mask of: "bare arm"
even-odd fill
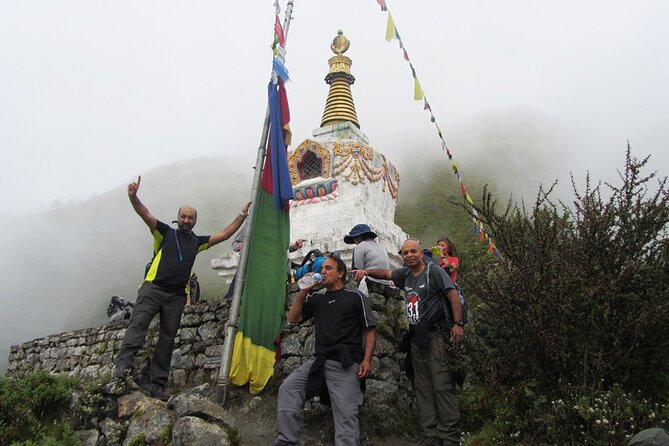
[[[369,276],[373,278],[380,279],[391,280],[392,276],[392,270],[389,269],[385,270],[355,270],[355,278],[358,282],[364,278],[365,276]]]
[[[287,321],[294,324],[302,322],[302,310],[304,303],[310,289],[301,289],[292,304],[288,312],[287,317]]]
[[[290,244],[288,248],[289,252],[294,252],[302,248],[304,244],[304,241],[301,239],[297,239],[296,241],[291,244]]]
[[[453,317],[455,321],[462,321],[462,309],[459,296],[458,291],[454,289],[450,289],[447,294],[447,297],[450,303],[453,313]],[[454,324],[451,333],[451,340],[456,344],[462,341],[464,337],[464,330],[462,326]]]
[[[152,234],[155,230],[157,225],[157,220],[149,211],[146,207],[140,200],[137,195],[138,190],[140,186],[141,180],[141,176],[139,176],[137,182],[133,182],[129,184],[127,190],[128,196],[132,206],[135,211],[146,224],[149,228]]]
[[[251,204],[249,201],[242,210],[228,226],[224,229],[210,236],[208,244],[208,247],[211,247],[228,239],[236,233],[239,229],[245,220],[248,215],[248,211]]]
[[[371,374],[372,370],[371,362],[373,354],[375,348],[376,338],[376,329],[377,328],[373,327],[363,329],[364,345],[364,357],[362,362],[360,363],[358,377],[361,378],[366,378]]]
[[[454,272],[458,270],[459,266],[459,260],[455,257],[456,261],[454,262],[449,262],[447,257],[443,257],[440,259],[442,262],[441,264],[443,268],[447,268],[450,269],[450,272]]]

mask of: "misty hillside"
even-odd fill
[[[3,318],[0,328],[0,371],[6,368],[9,346],[56,332],[98,325],[107,321],[106,308],[112,295],[120,295],[135,300],[136,290],[142,279],[144,265],[152,258],[151,239],[148,229],[131,208],[124,183],[113,190],[80,203],[18,218],[17,224],[0,235],[0,244],[6,254],[0,270],[0,280],[4,285],[0,294]],[[179,207],[187,203],[199,210],[199,217],[195,233],[208,234],[227,226],[250,196],[251,169],[245,174],[230,174],[230,160],[223,158],[201,158],[158,167],[142,175],[139,196],[152,213],[159,219],[169,224],[175,218]],[[208,264],[210,259],[230,250],[229,243],[224,243],[198,256],[195,268],[202,282],[204,296],[225,290],[225,286]],[[211,289],[219,285],[218,291]]]

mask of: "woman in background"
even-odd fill
[[[441,251],[441,256],[438,260],[439,265],[449,273],[451,280],[455,283],[457,278],[457,274],[460,263],[459,258],[455,256],[455,245],[448,237],[443,237],[437,240],[437,246]]]

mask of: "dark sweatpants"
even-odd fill
[[[163,289],[149,282],[144,282],[139,289],[136,303],[119,352],[115,361],[116,370],[126,370],[132,367],[134,359],[134,355],[144,344],[149,325],[156,314],[160,314],[159,338],[152,357],[150,368],[150,383],[165,386],[168,379],[171,359],[175,337],[180,325],[181,316],[186,302],[186,295],[181,295]]]
[[[326,360],[323,366],[325,370],[325,378],[330,396],[335,432],[335,446],[358,446],[360,437],[358,415],[359,406],[363,403],[363,398],[358,377],[358,363],[344,369],[340,361]],[[299,419],[306,396],[309,373],[315,358],[311,357],[285,379],[279,389],[277,407],[277,437],[275,445],[299,445]]]
[[[460,434],[459,423],[460,415],[455,383],[445,364],[448,353],[442,332],[430,333],[429,349],[420,349],[413,341],[411,345],[411,356],[414,373],[414,386],[419,419],[427,443],[446,446],[455,446],[460,444]]]

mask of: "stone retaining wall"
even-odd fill
[[[96,327],[71,331],[48,336],[11,347],[7,375],[22,375],[29,371],[41,369],[49,372],[76,376],[86,379],[103,379],[111,373],[114,358],[120,347],[127,325],[127,320]],[[229,314],[229,301],[218,301],[211,303],[202,302],[185,308],[181,322],[181,327],[176,337],[171,367],[170,387],[181,388],[208,382],[213,374],[217,375],[220,362],[224,337],[224,324]],[[156,317],[150,327],[146,345],[136,356],[133,376],[140,378],[147,375],[150,356],[157,341],[158,329],[158,318]]]
[[[51,335],[11,347],[7,374],[17,376],[38,369],[89,379],[107,379],[111,372],[113,361],[124,335],[127,321]],[[223,346],[225,326],[229,313],[229,302],[225,300],[210,303],[202,302],[185,308],[180,329],[177,335],[172,360],[169,387],[178,390],[203,384],[213,384],[217,380]],[[367,381],[367,399],[384,405],[410,401],[410,384],[400,369],[404,357],[395,350],[405,322],[401,311],[401,296],[398,291],[369,282],[369,296],[377,321],[377,343],[372,365],[374,374]],[[283,331],[281,347],[282,358],[276,365],[275,379],[280,379],[297,368],[313,353],[315,340],[312,322],[299,325],[287,325]],[[158,317],[151,324],[146,345],[136,356],[133,377],[139,383],[145,382],[148,372],[150,356],[157,339]],[[287,303],[288,308],[297,290],[294,284],[289,292]],[[352,282],[348,286],[355,287],[356,283]]]

